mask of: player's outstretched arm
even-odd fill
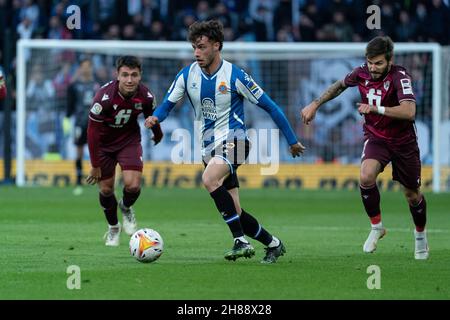
[[[322,104],[333,99],[341,94],[347,87],[343,80],[338,80],[329,87],[322,93],[320,97],[314,100],[308,105],[302,109],[301,114],[302,119],[303,123],[308,124],[313,120],[317,111]]]

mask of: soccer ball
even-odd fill
[[[162,238],[158,232],[152,229],[147,228],[143,228],[135,232],[131,237],[129,244],[130,252],[132,256],[141,262],[148,263],[152,262],[156,260],[160,257],[163,252],[163,247],[164,243]]]

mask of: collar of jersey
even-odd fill
[[[209,76],[203,72],[202,68],[199,66],[201,73],[207,80],[210,80],[214,78],[220,70],[222,68],[223,64],[223,59],[221,59],[221,61],[220,65],[217,69],[213,74]]]

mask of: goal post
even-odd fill
[[[360,99],[357,90],[346,90],[335,102],[321,108],[315,120],[319,123],[309,129],[301,124],[299,113],[300,109],[333,81],[344,78],[347,72],[364,61],[365,43],[277,43],[227,42],[223,48],[223,57],[245,69],[284,110],[301,141],[307,143],[308,150],[304,157],[293,162],[286,151],[280,155],[282,162],[303,164],[326,162],[348,164],[358,164],[362,143],[361,120],[353,104]],[[94,67],[113,70],[115,57],[126,54],[136,55],[143,59],[143,80],[156,95],[157,101],[161,101],[178,71],[185,65],[193,61],[191,46],[188,42],[71,40],[20,39],[17,44],[16,147],[16,185],[23,186],[30,184],[27,178],[27,159],[42,159],[44,151],[56,144],[63,159],[73,159],[74,152],[70,145],[71,137],[61,137],[59,123],[63,115],[64,94],[56,92],[50,99],[59,99],[57,103],[49,103],[46,107],[50,112],[46,115],[39,114],[39,105],[34,102],[29,87],[33,71],[44,73],[43,77],[54,84],[63,64],[72,72],[81,55],[89,55],[95,59]],[[443,157],[441,153],[449,154],[449,129],[442,136],[441,129],[444,121],[449,121],[449,97],[448,73],[449,68],[448,49],[434,43],[395,43],[395,62],[405,66],[412,75],[414,86],[417,78],[417,92],[419,96],[417,115],[418,130],[423,164],[432,168],[431,189],[435,192],[450,190],[449,175],[450,159]],[[257,108],[246,108],[246,119],[251,127],[269,123],[271,119]],[[167,161],[170,154],[170,145],[157,154],[144,151],[144,160]],[[180,108],[180,121],[171,125],[176,127],[191,122],[190,108]]]

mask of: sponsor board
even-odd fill
[[[261,175],[260,171],[263,166],[246,164],[237,169],[241,187],[246,188],[276,188],[336,190],[359,190],[359,165],[324,164],[280,164],[279,170],[276,175]],[[174,187],[189,188],[202,187],[202,179],[203,165],[144,162],[143,183],[144,187]],[[74,185],[76,180],[73,161],[67,160],[44,161],[40,160],[27,160],[26,165],[26,180],[28,185],[43,186],[67,186]],[[387,166],[384,172],[379,175],[380,190],[400,190],[400,185],[392,180],[391,166]],[[432,166],[422,166],[422,189],[430,192],[432,185]],[[450,182],[450,168],[442,168],[442,180],[443,184]],[[3,180],[3,161],[0,159],[0,180]],[[90,166],[89,161],[85,161],[83,165],[86,175]],[[12,176],[15,171],[15,162],[12,166]],[[117,175],[120,179],[120,167],[118,166]]]

